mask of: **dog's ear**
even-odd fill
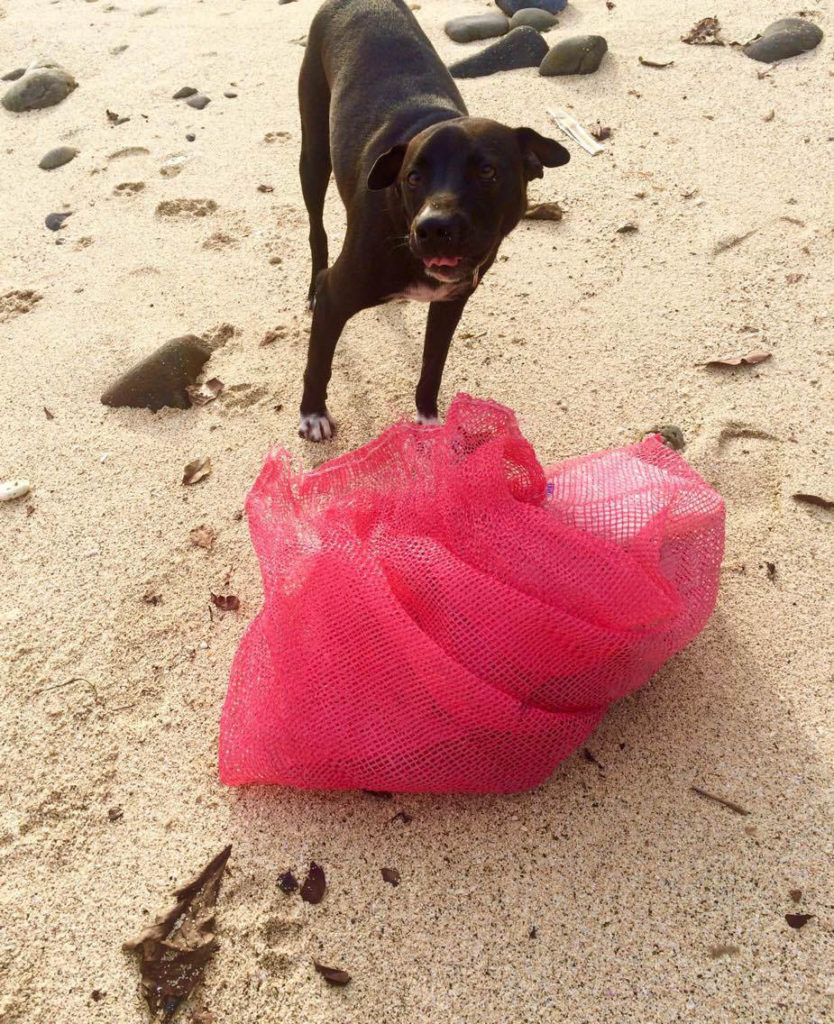
[[[374,164],[368,177],[367,185],[370,190],[380,190],[390,187],[396,180],[402,165],[407,146],[403,144],[397,144],[379,157]]]
[[[542,136],[532,129],[524,127],[515,130],[516,135],[523,158],[527,180],[543,177],[543,166],[554,167],[565,165],[570,159],[570,154],[568,150],[556,141]]]

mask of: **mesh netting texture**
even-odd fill
[[[245,503],[253,544],[260,563],[265,596],[263,608],[244,634],[233,662],[220,731],[220,775],[225,784],[269,783],[308,788],[446,792],[507,792],[533,787],[593,731],[611,702],[636,689],[699,633],[714,608],[724,540],[724,502],[682,459],[654,436],[629,447],[575,458],[544,470],[510,410],[492,402],[457,396],[443,426],[394,425],[373,442],[307,473],[297,471],[286,451],[271,452]]]

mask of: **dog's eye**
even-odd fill
[[[491,181],[495,179],[496,175],[496,170],[492,165],[485,163],[478,168],[478,175],[481,180],[486,181]]]
[[[408,173],[406,180],[408,185],[413,188],[420,184],[422,178],[420,172],[416,170],[413,170]]]

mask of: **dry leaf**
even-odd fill
[[[208,864],[198,876],[174,893],[176,904],[162,915],[135,940],[124,943],[123,950],[141,953],[141,990],[153,1014],[169,1022],[200,981],[205,967],[217,948],[215,930],[215,908],[222,878],[232,849],[230,844]]]
[[[264,193],[270,193],[274,192],[274,187],[269,185],[263,184],[257,185],[257,191]]]
[[[314,960],[314,965],[317,972],[324,977],[325,981],[334,986],[346,986],[351,980],[351,975],[340,969],[326,966]]]
[[[221,394],[224,389],[224,383],[218,378],[212,378],[199,385],[187,385],[186,390],[193,405],[200,406],[204,405],[214,400]]]
[[[400,884],[401,878],[399,871],[394,868],[383,867],[381,870],[382,877],[385,882],[395,887]]]
[[[816,495],[805,493],[795,493],[792,496],[795,501],[802,503],[809,504],[829,510],[834,510],[834,501]]]
[[[284,894],[290,894],[298,889],[298,882],[294,875],[290,870],[279,876],[278,882],[278,886]]]
[[[798,889],[793,889],[789,891],[789,895],[792,901],[796,903],[800,902],[802,897],[802,890]]]
[[[120,820],[123,816],[123,810],[121,806],[114,806],[109,809],[107,813],[109,821],[114,822]]]
[[[720,356],[699,365],[710,367],[735,367],[741,365],[755,365],[771,358],[772,353],[762,350],[755,350],[745,355],[737,356],[728,354]]]
[[[640,64],[643,66],[656,69],[663,69],[673,65],[674,64],[674,60],[666,62],[658,62],[646,59],[641,56],[638,59]]]
[[[192,485],[197,483],[209,476],[212,470],[211,461],[210,457],[203,457],[190,461],[184,468],[182,482],[185,485]]]
[[[301,896],[304,901],[314,905],[320,903],[324,896],[326,888],[326,880],[324,871],[317,863],[311,862],[308,873],[301,890]]]
[[[697,45],[725,45],[724,41],[719,38],[720,26],[717,17],[707,17],[696,23],[690,31],[685,36],[681,36],[681,41],[688,44]]]
[[[800,929],[806,925],[814,916],[813,914],[786,914],[785,919],[789,926],[794,929]]]
[[[49,420],[54,420],[54,414],[47,407],[43,407],[43,410],[48,421]]]
[[[234,595],[218,595],[211,592],[210,596],[213,604],[222,611],[235,611],[239,609],[240,605],[239,598]]]
[[[108,109],[107,108],[106,113],[108,121],[112,124],[117,126],[129,121],[130,117],[122,117],[116,113]]]
[[[207,550],[211,550],[216,539],[216,533],[212,528],[206,525],[202,525],[191,530],[189,535],[192,543],[196,546],[201,547]]]
[[[529,205],[524,215],[524,219],[534,220],[555,221],[559,221],[563,218],[564,212],[558,203],[554,202],[546,202],[548,203],[533,204]]]

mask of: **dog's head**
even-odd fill
[[[569,162],[570,154],[562,145],[528,128],[513,129],[492,120],[463,117],[436,124],[416,135],[408,144],[394,146],[375,161],[368,178],[368,187],[374,191],[397,186],[409,226],[409,247],[416,258],[422,261],[426,275],[445,283],[477,278],[477,271],[519,221],[525,209],[527,182],[543,175],[543,167],[557,167]]]

